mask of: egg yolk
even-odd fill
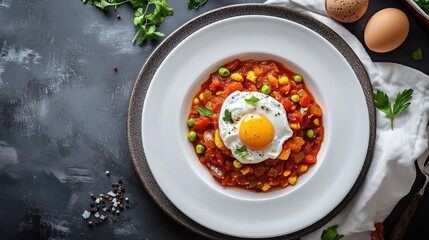
[[[269,145],[272,141],[274,137],[274,129],[272,124],[265,116],[259,115],[248,115],[243,118],[241,124],[239,134],[240,134],[240,138],[244,145],[252,149],[256,150],[260,150],[264,148]]]

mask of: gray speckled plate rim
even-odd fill
[[[368,149],[362,169],[355,183],[340,204],[324,217],[313,224],[298,231],[271,239],[296,239],[316,230],[324,225],[341,211],[351,200],[364,180],[372,160],[376,130],[376,116],[373,101],[373,91],[368,75],[359,59],[348,44],[335,32],[322,23],[312,18],[281,6],[262,4],[238,4],[220,8],[210,11],[195,18],[185,24],[170,35],[153,51],[142,68],[138,76],[130,97],[127,118],[127,134],[129,150],[135,170],[146,190],[152,198],[167,215],[187,228],[204,237],[212,239],[242,239],[211,230],[195,222],[180,211],[164,194],[156,182],[150,170],[145,157],[142,141],[142,112],[146,93],[151,81],[159,66],[170,52],[182,41],[192,33],[209,24],[228,18],[245,15],[266,15],[286,19],[303,25],[322,36],[338,49],[348,62],[354,71],[362,87],[367,104],[370,123]]]

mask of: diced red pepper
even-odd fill
[[[287,98],[285,98],[282,103],[283,103],[284,108],[286,112],[290,110],[291,109],[293,105],[292,101],[291,101]]]
[[[303,158],[303,163],[310,164],[315,164],[317,162],[316,158],[312,155],[306,155],[304,159]]]
[[[201,116],[195,120],[195,123],[192,129],[198,132],[202,132],[203,131],[207,128],[210,123],[210,119],[209,118],[204,116]]]
[[[223,84],[219,81],[212,81],[212,82],[209,87],[209,88],[212,93],[216,93],[216,92],[221,90],[223,88]]]
[[[232,93],[236,91],[243,91],[244,89],[243,85],[239,82],[234,82],[229,85],[225,87],[225,91],[224,92],[225,96],[229,96]]]
[[[304,107],[305,107],[309,105],[311,100],[310,96],[308,95],[303,96],[301,99],[300,97],[299,104]]]

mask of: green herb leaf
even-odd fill
[[[324,230],[323,231],[321,236],[321,240],[338,240],[344,237],[344,235],[339,235],[337,231],[338,225],[334,225],[336,226],[332,226]]]
[[[386,114],[390,119],[391,123],[391,128],[393,131],[393,120],[396,115],[404,111],[410,106],[411,102],[409,102],[412,98],[413,89],[407,89],[402,92],[398,93],[397,97],[392,107],[388,97],[387,94],[379,90],[378,89],[374,95],[375,107]]]
[[[425,13],[429,15],[429,0],[414,0],[415,4],[416,2],[417,4]]]
[[[201,6],[203,5],[208,1],[206,0],[188,0],[188,8],[191,9],[197,9]]]
[[[116,8],[120,5],[128,3],[135,9],[135,16],[133,20],[134,25],[137,27],[135,35],[131,43],[143,44],[147,40],[153,40],[159,37],[163,37],[164,35],[162,32],[156,31],[156,28],[163,22],[165,17],[168,16],[173,15],[173,10],[168,4],[165,0],[82,0],[83,3],[93,5],[101,9],[106,10],[110,7]]]
[[[304,114],[304,112],[308,110],[308,107],[301,107],[300,109],[300,113],[303,114]]]
[[[234,153],[238,155],[239,157],[244,158],[247,156],[247,150],[246,146],[243,145],[242,147],[235,150]]]
[[[198,107],[198,113],[203,116],[210,117],[214,115],[214,113],[205,107]]]
[[[412,53],[412,58],[417,61],[420,60],[422,60],[423,56],[421,48],[418,48],[417,50]]]
[[[244,99],[246,103],[250,104],[254,104],[253,105],[257,103],[259,100],[260,102],[260,99],[254,96],[249,97],[251,98],[245,99]]]
[[[226,122],[232,122],[232,117],[231,113],[227,108],[224,112],[224,117],[222,119]]]

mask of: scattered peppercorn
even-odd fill
[[[119,20],[121,20],[121,16],[119,14],[115,17]]]
[[[116,73],[118,70],[118,66],[114,66],[113,69]]]
[[[123,178],[119,178],[117,182],[112,183],[112,190],[104,194],[100,193],[97,198],[94,193],[90,193],[90,197],[94,201],[89,204],[90,208],[89,212],[85,210],[82,215],[84,219],[90,220],[87,223],[89,227],[93,227],[95,225],[99,225],[111,219],[115,223],[121,212],[124,211],[124,208],[129,209],[129,204],[128,206],[129,198],[122,195],[125,190]],[[110,172],[106,170],[105,175],[109,177]],[[110,213],[113,217],[109,218],[107,213]]]

